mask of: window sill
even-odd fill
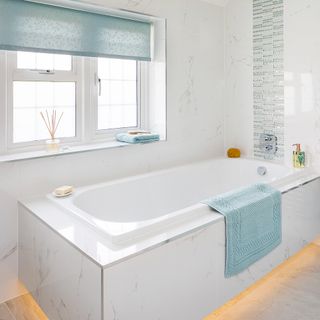
[[[10,154],[0,155],[0,163],[8,162],[12,162],[33,159],[46,158],[51,157],[55,157],[64,155],[80,153],[85,152],[89,152],[99,150],[109,149],[122,147],[129,146],[133,146],[136,144],[132,144],[116,141],[108,141],[108,142],[75,146],[66,147],[62,146],[62,150],[55,152],[49,152],[45,150],[40,150],[27,152],[23,152]],[[160,141],[155,142],[150,142],[152,143],[156,143]],[[165,140],[161,139],[160,142]]]

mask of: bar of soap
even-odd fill
[[[54,195],[58,197],[62,197],[67,196],[73,193],[73,190],[74,192],[73,186],[63,186],[56,188],[54,191]]]

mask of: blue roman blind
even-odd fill
[[[7,50],[58,53],[82,56],[101,57],[111,57],[129,59],[143,60],[147,61],[151,60],[151,23],[89,12],[73,9],[44,4],[30,2],[22,0],[0,0],[0,49]]]

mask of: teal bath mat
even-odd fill
[[[252,264],[266,255],[279,245],[282,239],[281,224],[281,192],[265,184],[256,184],[251,186],[223,194],[204,201],[202,202],[225,216],[226,228],[226,254],[225,277],[230,277],[235,275],[246,269]]]

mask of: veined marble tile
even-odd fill
[[[21,208],[19,216],[19,277],[21,281],[32,295],[39,305],[50,319],[73,320],[86,320],[91,319],[100,320],[102,316],[101,294],[102,290],[101,285],[101,268],[73,247],[59,235],[53,231],[25,209]]]
[[[320,7],[320,2],[316,0],[307,0],[303,1],[295,0],[285,0],[284,3],[285,8],[284,13],[285,24],[284,25],[285,38],[284,49],[285,55],[284,59],[285,79],[285,134],[287,148],[286,151],[286,162],[290,164],[292,161],[292,149],[290,146],[294,143],[301,143],[306,155],[308,165],[320,166],[320,104],[320,63],[319,59],[320,49],[318,32],[320,25],[319,17]]]
[[[253,121],[254,117],[253,108],[253,71],[253,52],[252,29],[253,20],[252,13],[252,0],[229,0],[225,8],[225,64],[226,68],[225,73],[225,94],[224,98],[225,120],[225,148],[235,147],[240,148],[243,155],[253,157]]]
[[[5,304],[1,304],[0,307],[0,320],[15,320],[12,316],[9,310]]]

